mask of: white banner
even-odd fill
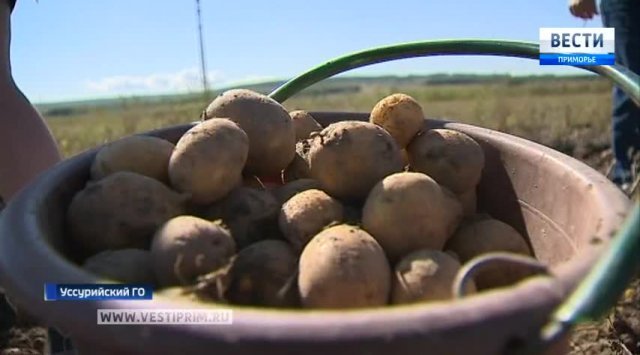
[[[167,324],[210,324],[226,325],[233,324],[233,312],[229,309],[98,309],[97,314],[97,324],[102,325],[144,325]]]
[[[615,32],[614,28],[540,28],[539,32],[540,48],[540,53],[574,53],[597,54],[604,54],[615,53]]]

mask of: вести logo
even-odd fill
[[[564,65],[579,66],[602,65],[613,65],[615,61],[615,30],[612,28],[540,28],[539,36],[540,38],[540,52],[539,59],[540,65]]]

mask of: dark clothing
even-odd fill
[[[640,75],[640,0],[601,0],[600,11],[604,27],[615,27],[615,46],[616,62],[626,67],[635,73]],[[613,174],[613,181],[619,184],[632,181],[631,162],[629,154],[630,149],[634,148],[640,152],[640,107],[636,106],[632,100],[618,88],[614,87],[613,91],[612,114],[612,144],[616,163]]]
[[[15,6],[16,0],[7,0],[9,1],[10,9],[13,10]]]

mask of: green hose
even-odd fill
[[[636,204],[622,228],[594,267],[571,295],[552,315],[550,321],[540,334],[536,334],[527,345],[526,352],[538,352],[580,322],[598,319],[612,307],[620,296],[640,265],[640,204]],[[441,40],[413,42],[374,48],[349,54],[329,61],[310,70],[285,83],[270,94],[273,99],[282,102],[306,88],[320,81],[346,71],[373,64],[405,58],[445,55],[489,55],[537,59],[539,55],[539,46],[533,42],[469,39]],[[578,67],[606,77],[628,94],[636,104],[640,107],[640,77],[622,67],[616,66],[586,66]]]
[[[460,39],[458,40],[439,40],[412,42],[374,48],[353,53],[330,60],[302,74],[287,82],[272,92],[269,96],[277,101],[282,102],[311,85],[338,74],[357,68],[384,62],[407,58],[446,55],[484,55],[514,57],[532,59],[538,59],[539,53],[539,46],[535,43],[530,42],[499,40]],[[640,106],[640,77],[632,72],[620,66],[582,66],[581,68],[601,75],[610,79],[624,91]]]

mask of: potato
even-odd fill
[[[156,283],[152,265],[150,252],[146,250],[130,248],[132,249],[107,250],[94,255],[90,257],[84,262],[82,268],[94,274],[110,280],[126,283],[137,283],[154,285]]]
[[[112,173],[120,171],[128,171],[133,172],[153,178],[164,183],[169,183],[168,172],[168,168],[169,160],[174,148],[174,144],[161,138],[137,135],[124,138],[111,142],[99,149],[91,165],[91,178],[97,180],[103,178]]]
[[[373,188],[364,205],[362,218],[363,228],[373,236],[380,244],[392,262],[414,250],[426,248],[439,250],[444,246],[446,241],[454,232],[462,218],[462,206],[452,193],[439,185],[435,181],[425,174],[412,172],[401,172],[386,177]]]
[[[221,219],[226,226],[228,226],[235,241],[239,249],[243,248],[252,243],[278,234],[277,220],[280,206],[273,196],[269,191],[255,189],[243,187],[235,189],[223,199],[213,204],[199,214],[204,218],[210,220],[214,220]]]
[[[248,135],[250,144],[248,159],[246,165],[247,172],[259,176],[269,176],[278,174],[289,165],[295,154],[296,135],[293,121],[284,107],[274,100],[264,95],[249,90],[235,89],[223,93],[212,101],[205,111],[205,118],[228,118],[237,123]]]
[[[187,285],[193,283],[198,276],[214,271],[224,266],[235,253],[236,249],[235,243],[229,231],[218,224],[194,216],[183,215],[174,218],[165,223],[154,235],[151,247],[151,254],[156,277],[162,286]]]
[[[324,192],[316,189],[310,189],[302,192],[294,196],[283,205],[280,211],[279,218],[279,226],[284,236],[296,250],[302,250],[312,237],[318,233],[325,227],[334,222],[342,222],[344,212],[342,204],[337,200],[331,197]]]
[[[446,248],[456,252],[463,264],[477,256],[487,253],[500,251],[526,255],[532,255],[525,239],[512,227],[505,223],[495,219],[485,218],[476,219],[458,230],[446,244]],[[479,290],[494,288],[510,285],[530,275],[529,271],[516,267],[506,267],[497,264],[494,266],[490,266],[478,273],[474,279]]]
[[[456,195],[461,204],[463,208],[463,216],[470,216],[476,213],[477,209],[477,194],[475,188]]]
[[[179,140],[169,162],[169,176],[173,187],[180,191],[191,194],[192,201],[198,204],[205,204],[213,202],[221,198],[227,194],[240,183],[242,170],[246,161],[249,147],[248,137],[242,129],[232,121],[225,119],[216,119],[202,122],[188,130]]]
[[[316,180],[310,179],[300,179],[288,183],[284,185],[273,190],[273,194],[279,204],[282,205],[292,197],[301,192],[312,189],[319,189],[320,185]]]
[[[225,294],[225,298],[230,302],[236,304],[275,307],[296,307],[299,303],[297,292],[295,285],[295,276],[297,264],[297,257],[290,245],[282,240],[264,240],[251,245],[240,251],[234,260],[230,270],[230,284]]]
[[[318,132],[322,130],[322,126],[307,112],[302,110],[296,110],[289,113],[290,116],[293,122],[294,127],[296,136],[296,141],[298,141],[309,138],[310,134],[314,132]]]
[[[454,193],[459,194],[475,188],[480,180],[485,161],[484,151],[477,142],[464,133],[447,129],[433,129],[426,131],[421,131],[407,147],[411,169],[415,171],[427,174],[440,184],[448,188]]]
[[[184,212],[187,196],[175,192],[157,180],[138,174],[130,172],[115,172],[100,180],[88,183],[85,188],[76,194],[73,198],[68,209],[67,218],[70,234],[73,241],[90,253],[95,254],[106,249],[139,248],[147,248],[151,238],[156,229],[166,221]]]
[[[350,308],[382,306],[386,304],[389,297],[391,278],[390,267],[381,247],[368,233],[358,227],[342,224],[325,229],[313,238],[307,245],[300,256],[298,282],[302,305],[308,308]]]
[[[397,93],[386,97],[379,101],[372,110],[370,116],[370,122],[377,124],[387,130],[396,141],[401,148],[406,147],[423,126],[424,120],[424,116],[423,111],[419,103],[415,99],[405,94]]]
[[[456,276],[461,266],[459,262],[453,257],[447,253],[438,250],[422,249],[411,253],[401,259],[401,261],[396,265],[393,277],[393,283],[391,301],[394,304],[402,304],[426,301],[433,301],[453,299],[453,284]],[[473,292],[475,289],[473,283],[469,283],[467,293]]]
[[[310,178],[310,172],[308,160],[308,152],[310,148],[310,144],[309,140],[303,140],[296,143],[296,150],[294,158],[282,173],[282,180],[286,183],[301,179]]]
[[[347,200],[363,200],[375,184],[388,175],[402,170],[402,160],[399,148],[388,132],[376,125],[368,122],[352,121],[342,121],[330,125],[312,138],[308,158],[311,178],[316,179],[320,184],[323,190],[334,197]]]

